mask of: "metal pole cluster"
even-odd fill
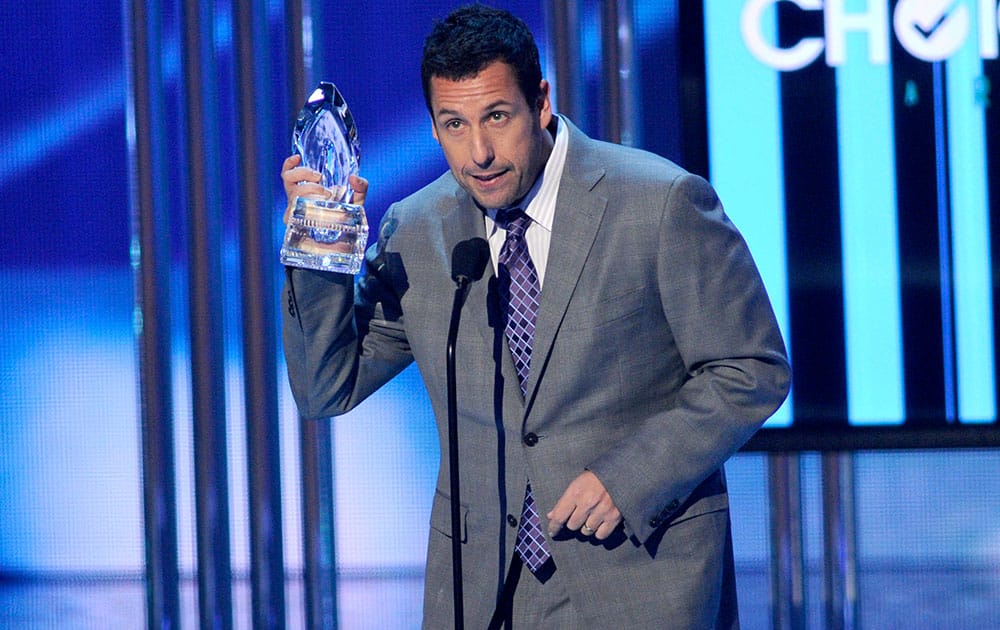
[[[173,378],[173,347],[170,324],[172,271],[177,265],[170,248],[185,242],[194,458],[197,595],[197,615],[200,628],[232,628],[234,623],[230,514],[230,488],[226,371],[225,325],[224,294],[238,289],[240,298],[242,357],[249,494],[251,596],[253,628],[285,628],[286,612],[279,450],[276,320],[272,218],[274,203],[265,183],[275,179],[274,167],[281,162],[267,138],[275,119],[270,102],[284,103],[287,95],[281,83],[273,81],[267,3],[263,0],[234,0],[232,9],[235,96],[220,85],[220,51],[216,50],[215,5],[191,0],[168,6],[157,1],[125,2],[129,72],[128,116],[133,216],[133,262],[136,272],[136,328],[140,376],[148,628],[182,627],[178,542]],[[224,277],[223,216],[229,202],[238,205],[240,268],[235,282]],[[162,32],[173,7],[178,11],[177,36],[181,62],[176,93],[162,67],[174,40]],[[234,106],[237,128],[231,150],[221,148],[220,107]],[[287,2],[298,33],[288,52],[301,64],[302,19],[301,0]],[[236,164],[237,199],[222,199],[220,183]],[[182,185],[171,177],[174,162],[181,164]],[[179,103],[172,126],[167,112]],[[182,222],[187,232],[172,234]],[[318,562],[307,556],[307,570]],[[306,530],[318,529],[307,518]],[[308,474],[321,477],[315,465]]]

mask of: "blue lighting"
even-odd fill
[[[52,148],[66,145],[73,139],[107,123],[108,119],[122,111],[125,105],[126,87],[123,68],[118,67],[103,72],[80,93],[61,95],[63,99],[41,110],[38,115],[12,130],[0,132],[0,136],[10,138],[0,146],[0,164],[5,165],[0,171],[0,187],[9,186],[13,180],[50,159]]]
[[[952,240],[951,244],[952,258],[958,418],[962,422],[990,422],[996,418],[996,403],[994,381],[995,359],[993,352],[994,328],[992,304],[991,254],[990,250],[987,163],[985,140],[984,109],[988,95],[977,94],[977,86],[983,81],[982,66],[974,41],[970,40],[960,53],[946,63],[948,137]]]
[[[891,66],[870,63],[865,40],[851,37],[847,42],[849,62],[837,69],[837,104],[839,139],[841,214],[848,398],[848,415],[852,424],[900,424],[905,418],[899,261],[892,104]]]

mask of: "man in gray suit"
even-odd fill
[[[590,139],[551,108],[549,84],[541,78],[537,48],[524,23],[509,14],[477,5],[456,10],[435,28],[425,42],[422,76],[434,136],[443,150],[451,171],[388,209],[361,278],[292,268],[287,273],[284,342],[292,390],[303,417],[320,418],[345,413],[416,360],[438,420],[442,461],[431,518],[424,605],[424,628],[443,628],[453,624],[445,351],[453,294],[452,254],[460,243],[486,239],[491,258],[482,278],[471,283],[457,338],[458,430],[465,623],[470,627],[736,628],[738,624],[727,492],[722,466],[780,405],[789,387],[789,369],[780,333],[752,257],[709,184],[659,156]],[[288,197],[321,193],[318,174],[300,166],[293,156],[282,172]],[[534,523],[547,530],[532,550],[523,545]],[[362,199],[368,182],[354,180]],[[526,294],[530,307],[513,304]]]

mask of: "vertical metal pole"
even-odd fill
[[[334,484],[331,472],[332,451],[331,424],[329,420],[300,422],[301,440],[303,512],[303,524],[306,606],[306,627],[311,630],[336,630],[338,626],[336,561],[334,522]]]
[[[603,83],[606,95],[604,101],[604,136],[609,141],[634,146],[637,141],[637,130],[636,111],[638,100],[638,74],[635,67],[634,16],[631,0],[603,0],[601,26]]]
[[[299,109],[307,97],[306,56],[304,24],[305,14],[302,0],[286,0],[285,4],[286,22],[286,33],[289,86],[287,102],[289,133],[289,148],[291,144],[291,127]]]
[[[844,546],[845,550],[844,586],[845,598],[844,604],[845,630],[853,630],[859,626],[858,617],[859,594],[857,552],[857,527],[855,467],[855,453],[844,453],[845,463],[841,471],[841,487],[843,492],[842,509],[843,519],[846,525]]]
[[[174,461],[169,292],[170,268],[170,230],[166,203],[156,189],[167,179],[161,175],[164,161],[156,138],[164,138],[162,113],[159,108],[161,79],[160,58],[158,52],[160,38],[159,3],[134,0],[122,3],[126,18],[126,58],[129,64],[128,138],[131,176],[132,236],[132,262],[136,269],[136,304],[135,323],[139,352],[146,589],[146,626],[151,629],[179,628],[180,624],[178,550]]]
[[[771,604],[773,628],[777,630],[804,630],[806,626],[805,603],[805,582],[802,523],[800,460],[798,453],[779,453],[768,455],[769,479],[771,546],[772,552],[772,573]]]
[[[584,109],[580,84],[582,80],[579,32],[578,0],[551,0],[547,3],[548,27],[550,35],[550,48],[554,70],[554,83],[557,111],[579,124],[585,126],[583,121]]]
[[[856,531],[854,494],[853,454],[832,452],[822,454],[823,535],[824,539],[824,599],[826,630],[854,630],[857,618]]]
[[[330,420],[316,421],[299,420],[302,489],[304,586],[306,613],[306,627],[310,630],[335,630],[338,626],[336,558],[334,524],[334,504],[333,453],[331,425]],[[314,35],[311,26],[320,17],[318,3],[301,0],[286,0],[290,68],[289,137],[291,132],[291,122],[308,95],[312,62],[322,52],[315,50]]]
[[[242,331],[248,465],[252,607],[253,627],[259,629],[285,628],[285,578],[282,544],[282,524],[275,330],[273,324],[273,259],[270,216],[273,208],[262,184],[275,174],[263,166],[275,163],[263,122],[271,119],[269,99],[259,97],[268,80],[269,42],[266,7],[263,0],[236,0],[233,13],[235,23],[238,135],[240,174],[240,227]]]
[[[619,19],[619,11],[618,0],[602,0],[601,29],[602,69],[602,80],[605,96],[603,100],[603,136],[605,140],[617,143],[621,141],[622,110],[621,105],[621,78],[619,71],[621,60],[618,35]]]
[[[641,140],[639,131],[638,110],[640,101],[639,92],[639,71],[636,60],[634,12],[632,0],[618,0],[618,23],[617,27],[618,43],[619,106],[620,110],[619,134],[621,143],[628,146],[639,146]]]
[[[189,296],[195,464],[197,556],[198,560],[199,615],[201,628],[229,630],[233,626],[232,607],[225,401],[224,357],[222,334],[222,308],[221,237],[219,209],[210,192],[217,174],[212,166],[214,154],[213,118],[204,111],[217,95],[204,88],[213,79],[212,4],[185,0],[182,7],[183,35],[183,74],[185,90],[185,106],[189,224]],[[203,63],[211,69],[203,74]]]

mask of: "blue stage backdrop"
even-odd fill
[[[755,442],[757,448],[880,447],[998,443],[996,322],[1000,237],[998,121],[993,92],[998,76],[996,2],[760,0],[634,0],[641,108],[637,142],[711,179],[759,263],[795,364],[793,395]],[[142,583],[143,539],[134,281],[130,250],[130,184],[122,7],[120,0],[39,1],[4,4],[0,59],[6,89],[0,91],[0,525],[0,587],[14,579],[123,577]],[[344,627],[405,627],[419,612],[425,540],[439,453],[430,411],[417,371],[412,369],[334,426],[338,568],[345,578],[341,591]],[[319,74],[343,90],[360,128],[363,174],[373,182],[368,211],[376,222],[390,203],[444,171],[419,88],[419,52],[424,34],[455,2],[324,2]],[[1000,547],[997,455],[994,451],[865,454],[857,473],[862,567],[977,568],[985,577],[972,605],[997,601]],[[183,158],[179,140],[167,170],[176,256],[171,309],[181,570],[188,577],[195,568]],[[238,295],[226,289],[224,322],[226,342],[233,559],[238,577],[249,569]],[[730,465],[736,557],[742,574],[764,575],[769,562],[765,457],[744,453]],[[285,558],[292,577],[302,569],[297,417],[280,374]],[[586,107],[579,122],[589,132],[600,134],[599,4],[581,1]],[[218,118],[223,140],[236,132],[226,88],[232,83],[232,3],[213,2],[220,91]],[[162,64],[168,90],[180,91],[176,3],[166,5]],[[547,73],[551,74],[543,1],[496,2],[523,15],[540,38]],[[227,278],[239,273],[233,204],[223,206]],[[766,592],[741,592],[752,627],[766,627]],[[280,236],[279,158],[267,203]],[[226,199],[236,198],[233,172],[221,172],[217,183]],[[173,139],[181,105],[175,94],[165,107]],[[291,120],[276,122],[275,142],[287,146]],[[380,590],[374,579],[401,579],[404,590]],[[992,602],[977,618],[998,622]],[[814,492],[806,525],[817,527]],[[282,2],[269,2],[280,30]],[[810,560],[818,558],[818,540],[809,539]],[[872,597],[868,614],[886,605]]]

